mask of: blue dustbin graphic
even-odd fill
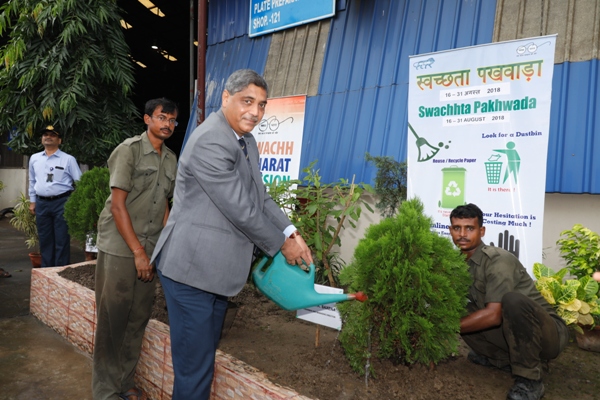
[[[453,209],[460,205],[465,205],[465,187],[466,169],[461,167],[451,166],[453,167],[443,168],[442,171],[443,175],[442,194],[441,200],[439,203],[440,208]]]

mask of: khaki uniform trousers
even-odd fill
[[[140,354],[143,335],[151,314],[157,278],[147,283],[138,279],[134,259],[109,255],[99,250],[96,271],[95,291],[96,299],[97,321],[93,359],[93,375],[92,380],[93,398],[97,400],[118,399],[118,395],[134,387],[134,376]]]
[[[509,292],[501,299],[503,321],[499,327],[482,331],[462,335],[463,340],[478,354],[487,357],[492,365],[501,368],[510,365],[513,374],[534,380],[541,380],[542,362],[556,358],[564,348],[568,345],[569,335],[568,329],[562,320],[553,317],[538,304],[521,293]],[[468,309],[469,313],[476,311],[474,305],[470,302]]]

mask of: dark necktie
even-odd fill
[[[246,160],[249,162],[249,157],[246,146],[246,143],[243,138],[241,138],[238,140],[243,151],[245,155]]]

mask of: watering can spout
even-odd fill
[[[348,296],[352,299],[362,302],[366,301],[368,298],[368,296],[362,292],[358,292],[353,294],[348,294]]]
[[[314,279],[315,269],[314,264],[310,264],[308,272],[298,267],[289,265],[280,251],[274,257],[271,264],[265,268],[265,265],[270,258],[264,257],[255,268],[252,274],[254,283],[259,290],[267,297],[283,309],[290,311],[317,306],[325,304],[353,300],[365,301],[368,297],[361,292],[354,294],[320,294],[315,291],[314,286]]]

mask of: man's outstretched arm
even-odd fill
[[[468,316],[461,318],[460,325],[460,333],[470,333],[479,331],[490,328],[496,327],[500,325],[502,321],[502,308],[501,303],[488,303],[484,309],[478,310]]]

